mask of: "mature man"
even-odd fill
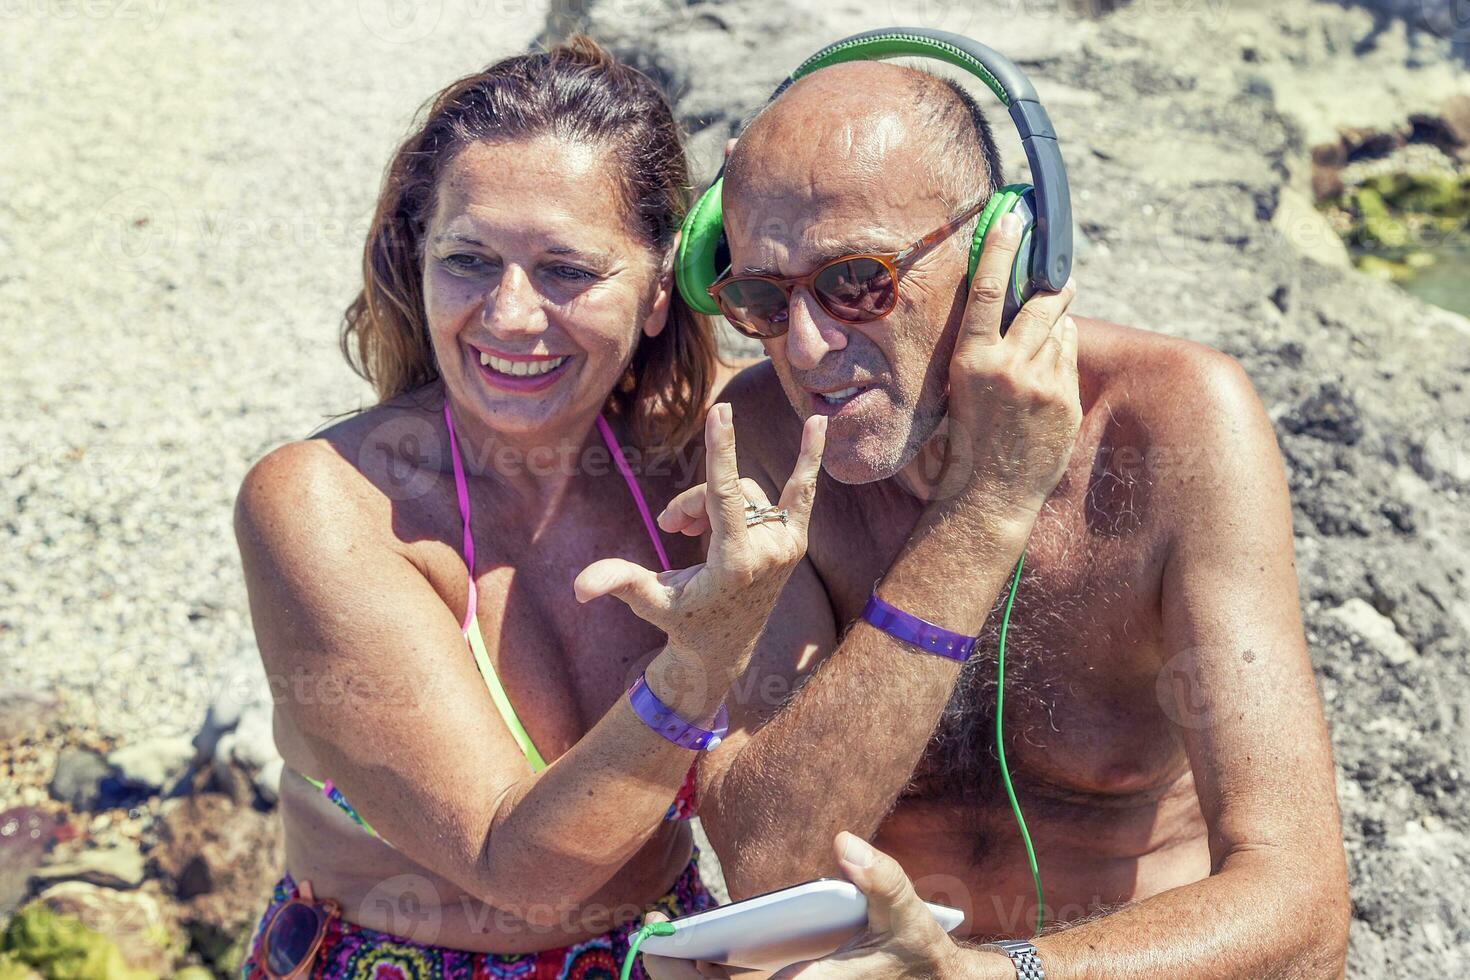
[[[833,836],[846,829],[895,857],[921,897],[964,908],[970,938],[959,948],[907,909],[903,874],[867,873],[882,915],[864,951],[818,965],[813,976],[1015,976],[1013,963],[981,939],[1033,936],[1036,894],[994,752],[997,634],[1014,564],[1025,553],[1008,632],[1004,719],[1009,766],[1040,865],[1047,923],[1069,925],[1034,941],[1048,977],[1331,976],[1343,971],[1348,919],[1345,867],[1328,739],[1300,622],[1287,489],[1271,425],[1239,365],[1207,347],[1115,324],[1077,317],[1075,373],[1068,372],[1068,291],[1035,296],[1001,337],[1000,290],[1018,243],[1014,227],[991,232],[967,297],[964,286],[968,224],[900,273],[898,306],[884,318],[855,325],[832,315],[802,283],[792,287],[783,334],[764,342],[770,360],[742,374],[728,390],[741,436],[742,469],[774,498],[796,455],[803,418],[828,414],[827,448],[806,559],[791,580],[733,705],[731,737],[702,763],[701,814],[736,899],[829,873],[884,866],[860,840],[842,838],[848,857],[834,861]],[[822,69],[797,83],[756,117],[729,158],[723,199],[734,273],[797,278],[844,254],[898,252],[1001,183],[992,141],[972,104],[932,76],[890,64],[859,62]],[[906,613],[982,640],[964,666],[900,642],[859,618],[874,589]],[[1082,413],[1068,425],[1056,378]],[[1047,455],[1057,431],[1071,450]]]

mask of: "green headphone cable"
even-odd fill
[[[1003,730],[1003,712],[1005,657],[1006,640],[1011,613],[1024,560],[1024,551],[1016,567],[1003,615],[998,645],[997,668],[996,717],[995,733],[996,748],[1002,780],[1022,838],[1035,888],[1038,906],[1035,934],[1039,935],[1043,929],[1044,903],[1042,885],[1034,849],[1011,779],[1005,753]]]
[[[642,943],[650,936],[654,935],[663,936],[673,935],[676,931],[672,922],[653,922],[644,925],[634,933],[630,941],[628,951],[623,962],[620,974],[620,980],[630,980],[632,968]]]
[[[996,746],[1001,775],[1024,845],[1030,870],[1035,887],[1038,906],[1035,934],[1041,934],[1044,921],[1044,900],[1041,879],[1033,845],[1012,783],[1005,754],[1003,732],[1003,710],[1005,647],[1011,613],[1024,561],[1024,552],[1016,565],[1003,614],[998,645],[997,668],[996,725]],[[657,922],[644,925],[633,935],[621,971],[620,980],[629,980],[638,951],[645,939],[652,935],[666,936],[674,934],[675,928],[672,922]]]

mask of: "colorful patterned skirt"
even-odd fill
[[[522,980],[616,980],[631,937],[641,923],[633,920],[605,934],[567,947],[522,954],[479,953],[423,944],[337,919],[330,924],[309,976],[310,980],[494,980],[501,977]],[[699,878],[696,853],[667,894],[652,905],[672,918],[711,908],[717,904]],[[271,902],[256,927],[250,954],[241,974],[244,980],[260,980],[265,974],[256,964],[265,924],[282,904],[298,894],[296,884],[288,872],[276,885]],[[640,962],[634,968],[633,977],[648,980]]]

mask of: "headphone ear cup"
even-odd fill
[[[686,304],[696,311],[708,315],[718,315],[721,311],[707,290],[728,263],[728,246],[725,239],[722,221],[722,177],[710,186],[686,215],[681,227],[681,235],[675,258],[674,272],[677,287]]]
[[[983,247],[985,237],[1004,214],[1015,212],[1022,219],[1022,238],[1012,266],[1002,317],[1002,335],[1007,330],[1010,323],[1022,305],[1034,291],[1031,272],[1035,249],[1032,233],[1035,225],[1036,208],[1034,188],[1030,184],[1018,183],[1004,186],[994,193],[980,214],[971,246],[966,285],[974,276]]]

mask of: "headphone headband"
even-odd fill
[[[924,57],[945,61],[980,78],[1007,107],[1014,101],[1039,101],[1029,80],[1009,59],[987,46],[968,38],[948,32],[917,28],[888,28],[860,33],[830,44],[801,63],[772,95],[773,99],[794,81],[823,67],[854,60],[880,60],[899,57]]]
[[[799,78],[840,62],[911,56],[931,58],[956,66],[979,78],[1008,109],[1029,161],[1034,187],[1011,185],[994,194],[977,227],[971,250],[972,270],[988,224],[1000,211],[1024,207],[1033,231],[1022,243],[1015,262],[1016,275],[1027,269],[1028,279],[1014,282],[1006,309],[1011,310],[1037,289],[1060,290],[1070,276],[1072,255],[1072,216],[1066,172],[1054,129],[1029,80],[1013,62],[983,44],[953,33],[917,28],[892,28],[864,32],[832,43],[805,60],[771,95],[774,100]],[[714,180],[685,217],[675,262],[675,275],[680,294],[694,311],[712,315],[721,312],[707,290],[729,262],[722,212],[723,166],[723,162]]]
[[[827,66],[849,61],[878,60],[900,57],[924,57],[947,62],[979,78],[1008,109],[1030,164],[1037,202],[1035,274],[1032,282],[1049,290],[1059,290],[1070,276],[1072,253],[1072,222],[1069,187],[1054,128],[1028,77],[1009,59],[989,47],[962,35],[923,28],[885,28],[859,33],[830,44],[805,60],[771,95],[773,101],[798,79]]]

